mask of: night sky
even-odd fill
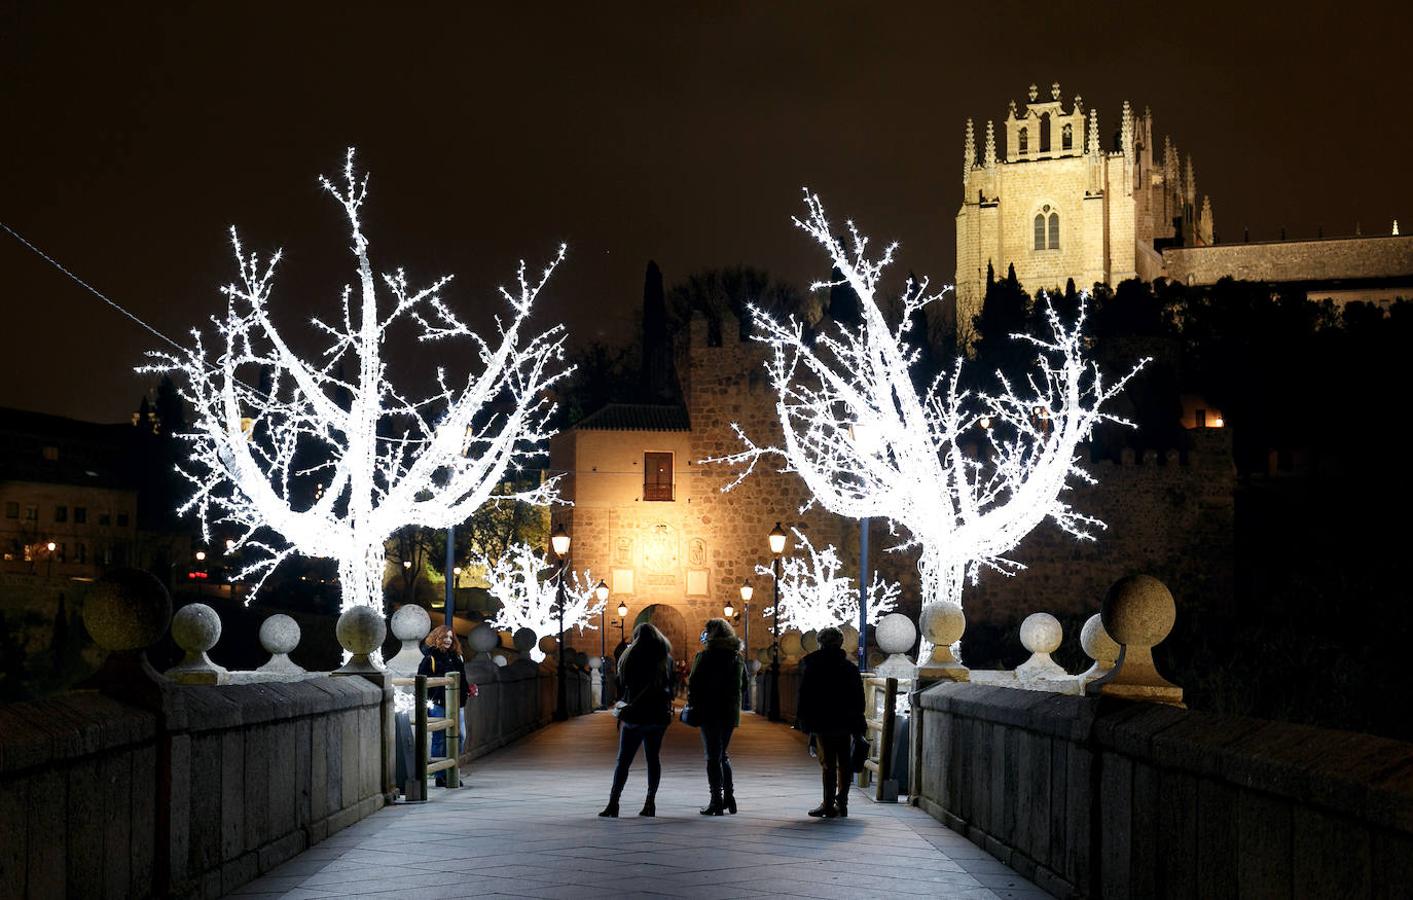
[[[1403,4],[1223,5],[1112,3],[950,4],[513,4],[513,13],[471,3],[411,4],[80,4],[7,1],[0,5],[1,219],[164,332],[178,337],[222,306],[215,288],[235,274],[225,229],[236,223],[248,248],[286,251],[274,302],[292,323],[333,309],[353,267],[335,205],[318,192],[314,176],[339,170],[345,146],[356,145],[374,177],[365,221],[378,267],[404,266],[417,282],[454,272],[448,302],[484,328],[520,256],[539,266],[564,239],[570,254],[541,306],[545,322],[567,321],[575,342],[624,340],[632,331],[646,259],[658,260],[669,283],[700,267],[750,263],[803,286],[824,272],[822,255],[790,223],[803,184],[818,190],[835,219],[851,217],[876,238],[902,240],[901,266],[951,280],[964,118],[1000,120],[1033,80],[1098,107],[1107,142],[1125,98],[1154,110],[1156,139],[1167,133],[1195,160],[1199,191],[1210,194],[1222,240],[1314,234],[1386,233],[1394,216],[1413,228],[1413,119],[1399,111],[1409,90],[1408,12]],[[124,420],[148,384],[130,370],[157,341],[1,233],[0,404],[104,421]]]

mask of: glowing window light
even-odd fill
[[[266,260],[244,251],[233,228],[232,237],[240,279],[223,289],[228,306],[215,321],[216,351],[208,354],[205,336],[197,330],[187,351],[149,353],[154,362],[138,371],[178,374],[181,394],[194,413],[188,461],[179,468],[194,490],[179,512],[197,511],[208,543],[212,524],[240,530],[239,542],[250,561],[234,578],[256,577],[247,604],[277,564],[292,554],[337,560],[342,608],[380,605],[385,542],[396,529],[410,525],[441,529],[464,521],[490,498],[509,473],[542,454],[553,406],[546,391],[566,374],[562,326],[527,337],[533,303],[564,255],[565,246],[535,279],[521,262],[516,290],[500,289],[511,315],[497,320],[497,334],[486,340],[471,331],[440,298],[449,276],[416,291],[401,270],[375,275],[359,213],[367,195],[368,178],[355,172],[353,150],[348,151],[340,186],[322,178],[319,183],[344,209],[359,279],[343,292],[342,315],[333,325],[314,318],[311,324],[330,341],[327,350],[313,362],[298,357],[273,324],[269,304],[279,252]],[[381,349],[390,325],[407,320],[423,340],[465,339],[483,368],[460,386],[439,370],[437,391],[423,398],[408,397],[389,381]],[[557,501],[556,478],[527,490],[496,497],[542,505]],[[312,505],[301,501],[297,480],[318,472],[318,497]],[[379,291],[390,299],[390,309],[379,311]]]
[[[806,216],[794,222],[826,250],[842,277],[839,282],[815,284],[814,290],[847,283],[860,298],[861,323],[807,336],[805,325],[793,317],[780,321],[753,304],[754,338],[771,348],[766,364],[775,391],[783,439],[780,446],[760,446],[738,425],[732,425],[745,448],[735,454],[703,461],[737,466],[737,477],[722,489],[730,490],[751,474],[763,457],[779,458],[805,481],[815,504],[849,519],[886,518],[904,537],[895,550],[917,545],[924,604],[961,603],[963,584],[984,566],[1010,575],[1022,567],[1004,556],[1047,517],[1079,539],[1088,539],[1102,523],[1071,508],[1062,497],[1067,482],[1092,480],[1078,464],[1077,447],[1100,421],[1127,422],[1102,412],[1103,404],[1120,391],[1146,360],[1111,385],[1085,357],[1084,334],[1087,294],[1071,327],[1046,303],[1049,337],[1014,336],[1035,349],[1035,368],[1024,384],[1003,383],[993,394],[964,391],[959,384],[960,366],[921,392],[913,385],[910,370],[919,353],[908,341],[914,315],[946,292],[928,293],[928,281],[909,281],[902,294],[897,328],[889,327],[875,294],[883,271],[892,261],[896,243],[875,259],[867,256],[868,238],[848,223],[849,247],[836,238],[818,197],[805,191]],[[861,422],[879,428],[889,453],[867,453],[850,438],[850,428]],[[962,439],[985,442],[988,453],[970,454]]]

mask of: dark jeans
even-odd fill
[[[733,782],[728,747],[735,725],[704,725],[700,729],[706,760],[707,775],[712,799],[716,800],[723,795],[730,797],[734,794]]]
[[[822,784],[825,803],[831,804],[837,800],[847,803],[851,779],[852,736],[848,734],[821,734],[815,734],[817,754],[822,767]]]
[[[644,748],[647,766],[648,798],[654,798],[658,788],[661,774],[660,751],[666,725],[644,725],[621,723],[619,734],[619,747],[610,798],[616,802],[620,797],[627,779],[630,767],[641,744]]]

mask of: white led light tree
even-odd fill
[[[807,217],[794,222],[824,247],[846,282],[860,297],[861,321],[856,327],[840,326],[810,338],[795,317],[780,321],[753,306],[754,338],[771,347],[767,365],[777,396],[777,414],[784,435],[780,446],[762,446],[734,427],[746,449],[711,461],[738,466],[737,477],[723,489],[735,487],[766,457],[779,458],[806,482],[815,504],[849,518],[883,517],[903,540],[891,550],[918,548],[923,604],[961,604],[964,583],[985,566],[1009,575],[1023,567],[1004,556],[1047,517],[1076,538],[1087,541],[1102,523],[1071,508],[1062,497],[1070,480],[1091,481],[1077,459],[1077,449],[1101,420],[1123,422],[1101,410],[1143,363],[1110,385],[1085,355],[1083,304],[1075,323],[1066,323],[1047,305],[1048,338],[1015,335],[1036,349],[1035,366],[1022,386],[1001,378],[996,393],[968,392],[959,385],[960,365],[919,392],[909,373],[919,351],[908,343],[913,314],[943,294],[929,294],[927,282],[909,282],[901,295],[899,326],[889,327],[876,297],[881,274],[892,261],[896,243],[875,260],[865,256],[869,241],[849,222],[850,247],[836,238],[818,198],[806,191]],[[924,637],[923,657],[931,650]]]
[[[478,555],[473,561],[484,568],[489,593],[502,603],[501,609],[489,624],[493,629],[513,632],[528,627],[538,639],[559,634],[559,587],[556,573],[559,567],[540,551],[526,544],[517,542],[509,547],[503,556],[493,559]],[[589,569],[582,572],[565,572],[563,625],[568,628],[597,630],[591,620],[600,614],[606,601],[594,598],[596,583]],[[530,651],[531,658],[538,663],[546,657],[536,644]]]
[[[779,587],[781,626],[806,632],[832,626],[856,625],[859,620],[859,594],[854,580],[841,574],[842,563],[833,544],[818,551],[804,534],[792,527],[797,550],[804,549],[804,555],[797,553],[782,558]],[[876,571],[868,592],[868,623],[875,624],[880,617],[894,609],[900,590],[898,583],[884,581]],[[771,577],[774,571],[768,566],[756,565],[756,575]],[[767,618],[775,616],[775,607],[769,607],[761,614]]]
[[[223,289],[228,304],[223,317],[212,317],[220,347],[210,356],[201,331],[193,330],[193,345],[181,353],[155,352],[147,371],[180,373],[182,395],[194,411],[189,461],[180,470],[194,488],[180,512],[197,511],[209,542],[212,526],[238,534],[231,549],[250,562],[237,577],[254,579],[256,590],[280,561],[293,554],[337,560],[343,607],[380,606],[385,542],[396,529],[409,525],[442,528],[461,523],[491,498],[508,474],[543,452],[552,407],[545,390],[564,375],[562,326],[530,336],[528,324],[534,300],[565,253],[565,246],[534,281],[521,262],[516,290],[500,289],[511,314],[496,319],[498,334],[487,341],[468,328],[440,298],[450,276],[414,291],[401,269],[375,277],[360,216],[369,181],[355,172],[353,150],[348,152],[341,186],[320,177],[320,185],[342,206],[350,228],[358,281],[343,289],[342,320],[332,325],[315,318],[312,323],[330,342],[317,362],[300,358],[272,322],[270,304],[278,252],[266,262],[243,250],[234,228],[231,233],[241,279]],[[464,338],[474,350],[481,369],[457,386],[439,369],[436,391],[418,399],[408,398],[391,383],[382,351],[390,326],[404,319],[423,342]],[[558,500],[553,480],[495,500],[546,504]],[[317,479],[321,488],[308,497],[308,480]],[[355,374],[343,376],[345,362]]]

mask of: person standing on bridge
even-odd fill
[[[477,694],[477,687],[468,683],[464,667],[464,658],[458,637],[452,629],[444,625],[433,628],[424,640],[423,657],[418,669],[418,674],[433,677],[443,677],[449,674],[457,674],[460,699],[459,732],[462,736],[463,746],[467,745],[465,726],[465,709],[468,698]],[[446,689],[441,686],[428,689],[428,700],[431,705],[430,714],[433,718],[444,717],[447,711]],[[432,757],[445,756],[446,732],[438,731],[433,733],[430,751]],[[445,772],[437,772],[436,785],[445,787]]]
[[[716,618],[708,620],[700,638],[706,648],[695,656],[688,682],[688,706],[692,711],[694,724],[700,726],[710,792],[710,804],[700,810],[701,815],[721,816],[725,811],[734,815],[737,811],[728,747],[734,729],[739,726],[742,697],[748,688],[746,670],[740,654],[741,643],[727,620]]]
[[[635,627],[633,642],[624,650],[618,664],[618,680],[624,704],[619,710],[619,747],[609,802],[599,817],[618,817],[619,801],[638,747],[643,745],[648,775],[648,792],[640,816],[655,817],[655,797],[661,777],[660,750],[665,730],[671,722],[675,675],[670,643],[652,623],[642,622]]]
[[[823,802],[807,815],[818,818],[847,817],[850,782],[853,774],[852,745],[854,737],[866,733],[862,680],[858,668],[850,661],[842,648],[843,634],[837,627],[825,627],[818,632],[819,649],[805,656],[801,663],[797,711],[797,727],[812,736],[822,768]]]

